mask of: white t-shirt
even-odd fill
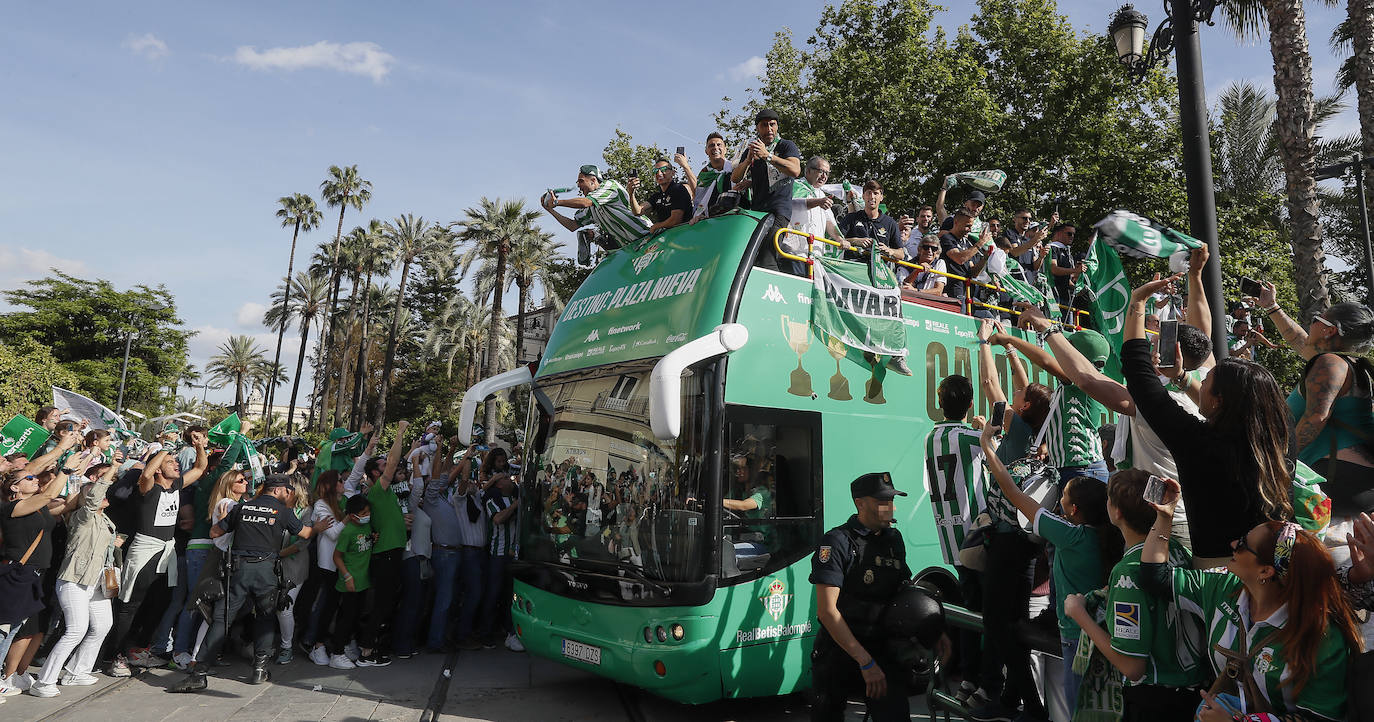
[[[344,526],[342,521],[335,518],[332,524],[321,534],[317,536],[317,566],[327,571],[336,571],[337,569],[333,560],[337,539]],[[312,508],[309,525],[312,526],[325,518],[334,518],[333,513],[327,503],[322,499],[316,501]]]
[[[238,503],[235,499],[225,498],[219,501],[213,511],[211,520],[213,526],[217,524],[229,514]],[[233,536],[233,532],[228,532],[212,539],[213,544],[223,553],[228,553],[232,544]]]
[[[807,208],[807,200],[825,197],[824,193],[816,188],[812,187],[809,196],[794,198],[792,202],[793,206],[790,227],[802,232],[811,234],[824,238],[827,230],[828,220],[833,218],[831,211],[821,206]]]
[[[930,290],[936,285],[944,282],[946,277],[933,272],[913,270],[906,280],[906,284],[914,287],[918,290],[925,291]],[[947,267],[942,259],[937,259],[930,267],[931,271],[943,273],[947,272]]]

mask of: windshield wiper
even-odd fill
[[[577,568],[579,564],[598,565],[626,573],[626,575],[652,588],[659,593],[665,596],[670,596],[672,588],[648,577],[640,568],[623,561],[579,558],[572,560],[571,566]]]

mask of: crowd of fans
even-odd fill
[[[224,665],[236,654],[288,664],[299,654],[318,665],[341,669],[382,666],[423,653],[497,648],[524,651],[510,622],[510,561],[518,549],[520,452],[441,439],[437,421],[407,445],[407,422],[401,422],[389,453],[376,455],[380,434],[367,426],[355,434],[339,428],[326,443],[331,455],[288,452],[285,462],[263,461],[255,448],[235,446],[252,428],[247,421],[229,437],[202,426],[166,428],[155,443],[118,439],[106,430],[82,431],[86,424],[48,406],[35,417],[52,435],[38,455],[5,457],[0,482],[0,622],[0,697],[23,693],[54,698],[62,686],[97,684],[96,672],[126,678],[137,667]],[[277,567],[271,603],[224,604],[230,559],[241,562],[230,520],[263,500],[297,517],[274,531]],[[210,624],[216,613],[226,616],[221,625]]]

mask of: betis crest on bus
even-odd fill
[[[759,599],[764,603],[766,612],[772,617],[774,621],[779,621],[793,595],[785,593],[785,584],[780,580],[775,578],[771,582],[765,595]]]

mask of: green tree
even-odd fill
[[[260,369],[266,364],[265,351],[257,346],[250,336],[244,335],[235,335],[219,346],[219,353],[212,357],[206,367],[206,371],[212,383],[234,384],[235,392],[234,409],[240,413],[244,412],[244,395],[247,388],[251,386]]]
[[[656,145],[647,146],[635,143],[631,135],[617,127],[614,136],[603,149],[602,155],[604,163],[602,170],[606,177],[625,184],[632,170],[637,172],[642,182],[640,189],[636,194],[642,203],[647,201],[647,195],[654,186],[650,172],[656,158],[668,157],[666,150]]]
[[[315,229],[322,220],[322,214],[318,209],[314,200],[309,195],[298,193],[278,199],[279,207],[275,214],[281,221],[282,227],[293,227],[292,243],[288,261],[288,268],[284,279],[291,280],[294,270],[294,255],[299,234],[302,230],[309,231]],[[275,384],[269,377],[269,382],[264,390],[262,414],[265,421],[268,417],[268,411],[272,403]],[[281,349],[286,327],[286,320],[284,316],[279,323],[273,366],[279,366]],[[291,286],[286,285],[288,297]]]
[[[349,206],[358,211],[371,199],[372,183],[360,177],[356,164],[347,167],[331,166],[328,171],[329,177],[321,183],[321,195],[327,206],[340,208],[335,237],[330,258],[330,291],[325,314],[327,324],[324,337],[322,387],[315,390],[321,401],[321,419],[324,415],[323,406],[329,396],[329,388],[336,355],[333,350],[337,304],[343,272],[340,266],[341,243],[344,214]],[[344,362],[340,355],[338,361],[341,367]],[[338,376],[342,379],[342,370]]]
[[[402,266],[402,272],[397,291],[378,398],[375,425],[384,425],[387,400],[404,309],[403,302],[411,265],[419,256],[434,253],[452,252],[452,237],[438,226],[412,214],[406,214],[398,217],[385,228],[384,235],[395,249]]]
[[[52,403],[52,387],[56,386],[84,394],[89,393],[82,389],[80,377],[64,366],[52,353],[48,347],[30,338],[26,338],[12,344],[0,344],[0,372],[7,381],[0,387],[0,425],[17,414],[22,414],[33,420],[38,409]]]
[[[497,340],[503,323],[501,291],[504,287],[507,262],[513,244],[521,242],[526,236],[542,234],[535,225],[540,213],[525,209],[523,200],[495,201],[482,197],[477,207],[465,209],[465,219],[454,224],[461,229],[458,236],[460,243],[466,247],[460,262],[464,276],[476,260],[492,263],[492,283],[493,293],[491,326],[489,330],[487,348],[498,348]],[[489,439],[495,424],[495,407],[489,406],[484,419]],[[488,355],[487,377],[495,376],[498,368],[497,353]]]
[[[298,272],[292,281],[290,291],[286,289],[285,284],[272,294],[272,303],[264,315],[264,324],[269,326],[294,319],[300,324],[300,344],[288,410],[286,432],[287,436],[292,433],[295,409],[302,371],[305,366],[309,335],[311,326],[320,321],[326,310],[330,294],[330,280],[327,276]]]
[[[128,291],[117,291],[108,281],[84,279],[56,271],[51,276],[0,294],[16,310],[0,315],[0,338],[13,347],[29,341],[45,346],[63,367],[81,379],[81,388],[91,397],[113,408],[118,394],[126,339],[131,340],[125,406],[158,413],[170,407],[171,398],[166,389],[174,383],[187,363],[188,341],[195,333],[181,329],[173,296],[162,286],[139,285]]]

